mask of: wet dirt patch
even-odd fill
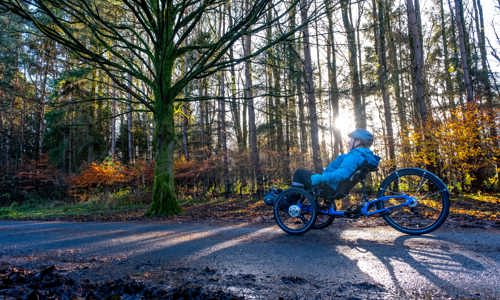
[[[305,279],[297,276],[287,276],[285,277],[281,277],[281,282],[288,285],[288,284],[292,284],[301,285],[308,283],[309,282]]]
[[[160,285],[133,279],[127,277],[109,281],[92,282],[87,279],[76,280],[54,266],[50,266],[37,270],[29,270],[15,267],[3,262],[0,267],[0,298],[5,299],[78,299],[82,298],[89,299],[245,299],[225,290],[211,290],[201,285],[189,282],[178,286]]]

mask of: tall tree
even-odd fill
[[[446,94],[450,108],[454,108],[453,91],[453,85],[450,74],[450,63],[448,49],[448,42],[446,28],[445,16],[444,9],[443,0],[439,0],[440,16],[440,21],[442,44],[443,47],[442,50],[444,62],[443,61],[444,66],[443,70],[445,73],[445,84]]]
[[[253,184],[257,183],[257,193],[261,192],[262,188],[262,179],[259,155],[257,141],[256,123],[253,93],[253,89],[251,67],[251,60],[245,60],[245,82],[244,95],[248,110],[248,128],[250,152],[250,157],[252,172],[252,182]],[[252,47],[251,42],[251,35],[247,33],[243,38],[243,46],[244,56],[250,56]],[[245,5],[245,9],[250,9],[250,0],[246,0]]]
[[[221,1],[213,0],[199,1],[181,0],[142,1],[136,0],[106,1],[79,0],[34,1],[0,0],[0,10],[8,10],[32,22],[42,33],[71,50],[80,57],[90,62],[104,71],[113,80],[116,85],[131,95],[154,113],[155,132],[154,136],[155,154],[155,169],[152,202],[150,214],[172,214],[180,211],[175,194],[173,168],[175,137],[174,114],[174,102],[186,85],[196,79],[211,75],[220,70],[258,53],[270,45],[267,44],[239,60],[231,61],[225,58],[226,52],[244,35],[250,33],[252,24],[257,23],[266,12],[267,0],[256,0],[237,16],[238,21],[229,28],[224,28],[224,32],[220,38],[211,36],[200,42],[188,43],[188,37],[201,21],[211,13],[213,8],[224,5]],[[190,67],[188,73],[180,75],[176,72],[177,62],[187,53],[197,53],[197,59]],[[119,11],[121,18],[117,20],[106,20],[101,13],[103,9]],[[141,88],[136,86],[135,82],[143,82],[153,93],[152,101]],[[261,24],[252,30],[257,32],[265,29],[266,24]],[[283,40],[287,33],[270,42]],[[133,80],[129,80],[122,74],[131,74]],[[288,15],[284,13],[277,17],[282,20]],[[146,66],[147,72],[143,71],[142,66]]]
[[[328,71],[329,93],[328,95],[329,99],[332,118],[333,119],[330,125],[330,129],[334,139],[333,146],[334,151],[333,153],[333,157],[337,157],[343,149],[343,145],[339,129],[335,124],[335,120],[337,120],[339,116],[339,89],[337,79],[336,49],[334,36],[333,9],[329,1],[325,1],[325,6],[328,20],[327,43],[327,59]]]
[[[313,160],[314,169],[318,172],[322,170],[321,152],[320,150],[319,139],[318,116],[316,109],[316,101],[314,89],[314,85],[312,67],[311,53],[309,39],[309,31],[308,26],[303,26],[302,28],[304,55],[304,70],[305,92],[308,100],[309,118],[311,129],[312,162]],[[308,16],[308,11],[310,4],[308,0],[300,0],[300,11],[302,22],[307,24]]]
[[[455,0],[455,16],[458,33],[458,39],[460,51],[460,59],[463,78],[463,82],[465,87],[466,95],[467,102],[473,102],[473,91],[472,80],[470,72],[470,59],[467,58],[470,56],[469,50],[466,44],[465,22],[464,17],[463,5],[462,0]]]
[[[219,73],[219,90],[218,113],[218,127],[219,145],[221,153],[223,164],[223,170],[224,192],[227,196],[231,191],[231,184],[229,174],[229,160],[228,155],[227,136],[226,131],[227,127],[226,124],[225,87],[226,87],[225,70],[221,70]],[[225,19],[224,10],[227,10],[227,7],[225,7],[220,9],[218,34],[222,36],[223,29],[225,26]]]
[[[426,103],[425,87],[424,64],[422,38],[420,16],[420,9],[419,0],[406,0],[407,8],[409,37],[411,58],[412,58],[412,70],[411,74],[413,85],[413,100],[417,116],[416,117],[417,123],[421,126],[428,120],[429,115]]]
[[[386,84],[387,80],[386,40],[385,27],[385,12],[386,8],[385,4],[385,0],[377,0],[372,2],[373,8],[373,14],[375,21],[375,42],[378,55],[378,71],[379,87],[382,95],[384,111],[384,116],[386,132],[386,144],[388,148],[389,159],[394,163],[396,158],[392,119],[392,110],[389,95]]]
[[[407,130],[407,122],[405,106],[406,101],[402,95],[401,85],[400,83],[401,79],[400,72],[400,64],[398,61],[398,57],[400,57],[402,53],[398,53],[396,46],[396,41],[394,37],[394,28],[391,21],[390,10],[390,5],[393,1],[386,0],[386,25],[388,36],[388,52],[390,60],[391,80],[391,85],[393,86],[396,102],[399,123],[402,130]]]
[[[351,86],[351,95],[354,109],[355,119],[355,123],[357,128],[366,128],[365,109],[362,102],[361,97],[361,90],[359,76],[359,68],[357,60],[357,46],[355,36],[355,30],[350,17],[350,0],[340,0],[342,13],[342,18],[347,35],[347,40],[349,52],[349,63]]]

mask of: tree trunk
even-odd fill
[[[44,44],[44,54],[42,57],[43,61],[39,62],[44,65],[41,83],[40,99],[38,107],[39,111],[38,112],[37,142],[36,144],[37,148],[37,160],[42,156],[43,148],[43,138],[45,130],[45,124],[44,120],[45,112],[45,104],[47,93],[47,83],[49,72],[49,66],[53,63],[53,58],[51,54],[51,44],[48,40]]]
[[[256,124],[254,103],[252,87],[251,63],[249,59],[245,63],[245,91],[244,95],[248,109],[248,128],[250,152],[250,157],[252,172],[252,180],[253,184],[257,183],[257,194],[262,193],[263,189],[262,184],[262,180],[257,142]],[[243,37],[244,43],[243,48],[244,56],[251,54],[251,35],[248,34]],[[247,10],[249,6],[249,0],[245,1],[245,3]]]
[[[154,137],[155,159],[154,177],[153,188],[152,202],[149,213],[153,215],[170,215],[179,213],[180,209],[175,195],[174,171],[173,167],[174,159],[173,160],[175,140],[174,119],[173,99],[169,99],[168,94],[164,95],[162,91],[168,84],[155,93],[157,98],[155,102],[155,128]]]
[[[347,33],[347,39],[349,51],[349,62],[351,85],[351,95],[354,108],[355,118],[355,123],[357,128],[366,128],[366,120],[364,117],[364,108],[362,104],[359,77],[357,58],[357,46],[355,38],[355,31],[349,16],[350,7],[349,6],[349,0],[341,0],[342,17],[345,29]]]
[[[452,58],[453,68],[458,71],[457,72],[458,74],[459,64],[459,50],[457,45],[456,26],[456,20],[453,8],[451,4],[451,0],[447,0],[450,13],[451,21],[451,47],[453,51],[453,60]],[[462,80],[456,80],[458,81],[459,89],[458,88],[459,94],[459,98],[461,105],[463,105],[463,101],[462,97],[464,88],[464,85]],[[455,90],[454,93],[455,95]]]
[[[235,66],[232,63],[230,67],[231,85],[231,100],[230,104],[234,130],[239,151],[242,152],[245,148],[243,135],[242,130],[240,114],[240,105],[238,105],[236,98],[237,91]],[[233,21],[231,5],[232,1],[227,1],[226,8],[228,13],[228,17],[229,27],[233,27]],[[230,60],[234,60],[234,52],[233,47],[229,47],[229,56]]]
[[[223,172],[224,188],[224,192],[227,197],[231,191],[231,184],[229,174],[229,163],[228,156],[227,137],[226,133],[225,106],[225,71],[220,71],[220,82],[219,117],[218,115],[220,132],[219,131],[220,139],[220,144],[223,163]]]
[[[268,128],[267,132],[268,136],[267,138],[268,148],[271,150],[277,151],[279,147],[277,141],[278,136],[277,129],[277,123],[279,119],[279,112],[277,112],[278,106],[274,104],[274,99],[278,105],[279,103],[279,99],[277,99],[276,90],[276,86],[274,86],[273,78],[275,74],[276,64],[275,58],[273,56],[273,49],[275,48],[271,48],[266,51],[266,61],[265,72],[267,96],[266,99],[266,110]],[[269,1],[268,6],[266,17],[266,22],[271,22],[272,18],[272,1]],[[272,38],[272,27],[267,25],[266,32],[266,38],[271,41]]]
[[[223,167],[224,193],[227,197],[231,191],[231,185],[229,175],[229,170],[228,149],[227,144],[226,125],[225,114],[226,116],[225,97],[225,71],[223,70],[219,72],[219,112],[218,120],[219,122],[219,127],[220,149],[222,153]],[[222,36],[222,30],[225,26],[225,19],[223,10],[221,8],[220,15],[219,35]]]
[[[325,1],[325,5],[328,19],[328,28],[327,57],[328,73],[329,91],[329,98],[332,120],[330,124],[330,129],[334,139],[333,145],[333,158],[337,157],[343,150],[343,145],[340,132],[335,123],[339,116],[339,92],[337,78],[336,51],[334,32],[334,27],[332,14],[332,10],[328,1]]]
[[[419,19],[420,12],[419,9],[419,0],[407,0],[408,27],[409,31],[409,38],[412,61],[412,70],[411,74],[413,86],[413,101],[415,106],[416,120],[419,127],[421,127],[427,121],[428,117],[425,94],[425,87],[424,64],[421,31]]]
[[[318,86],[316,92],[318,96],[319,110],[318,114],[319,118],[318,122],[320,125],[322,139],[321,150],[326,152],[326,130],[321,128],[327,128],[327,124],[328,120],[323,117],[325,110],[330,111],[324,107],[328,107],[328,103],[325,101],[323,101],[323,89],[322,70],[320,56],[320,49],[321,47],[319,38],[320,34],[318,22],[318,18],[314,18],[314,26],[315,32],[314,32],[316,48],[316,54],[318,81]],[[317,2],[318,0],[314,0],[314,12],[318,11]],[[328,154],[324,152],[320,152],[323,156]]]
[[[182,150],[184,158],[188,161],[190,160],[190,156],[188,140],[189,138],[188,134],[189,124],[189,117],[191,113],[190,106],[189,102],[187,102],[182,104]],[[187,99],[191,96],[190,86],[186,85],[184,89],[184,94]],[[187,67],[189,63],[188,58],[186,54],[184,64],[184,72],[187,73]]]
[[[402,95],[400,80],[400,67],[398,61],[398,57],[399,57],[394,38],[392,30],[391,19],[390,14],[390,10],[387,5],[386,6],[386,27],[388,31],[388,47],[391,66],[391,82],[394,89],[394,93],[396,98],[396,102],[398,117],[399,122],[401,130],[407,130],[407,121],[405,109],[405,99]],[[392,3],[390,1],[386,0],[386,4]]]
[[[466,98],[467,102],[473,102],[473,92],[472,81],[470,73],[469,58],[468,60],[469,55],[468,50],[466,44],[465,29],[463,9],[462,0],[455,0],[455,12],[458,31],[458,38],[460,51],[461,63],[463,78],[466,94]]]
[[[316,103],[312,70],[311,54],[309,40],[309,33],[308,26],[303,26],[302,31],[303,37],[304,59],[305,92],[308,99],[309,117],[311,128],[311,135],[312,157],[314,168],[316,172],[321,172],[322,168],[321,154],[320,150],[319,139],[318,117],[316,109]],[[307,0],[301,0],[300,7],[302,23],[306,22],[308,18],[308,12],[307,12],[309,5]]]
[[[112,85],[108,85],[108,87],[111,86],[111,97],[113,98],[111,104],[111,145],[110,154],[113,160],[115,158],[116,154],[116,124],[117,104],[115,99],[116,95],[115,89]]]
[[[286,114],[287,118],[286,124],[287,132],[287,157],[288,157],[292,148],[298,147],[298,135],[299,131],[297,126],[296,101],[296,95],[299,94],[298,85],[298,79],[301,78],[297,76],[297,56],[295,40],[295,34],[292,35],[287,45],[288,47],[288,54],[287,58],[288,62],[287,74],[288,84],[288,90],[287,94],[289,95],[287,103],[287,110]],[[289,16],[289,30],[294,33],[296,26],[295,20],[296,16],[296,7],[295,5],[290,9]]]
[[[240,112],[240,105],[238,105],[236,98],[237,91],[236,82],[236,74],[234,65],[231,65],[230,71],[231,81],[231,99],[230,104],[233,123],[238,148],[240,152],[244,150],[244,142],[241,123]],[[234,57],[233,50],[231,46],[230,51],[230,57]]]
[[[127,138],[128,160],[128,164],[133,163],[134,159],[134,148],[132,134],[132,104],[131,106],[132,99],[132,95],[130,94],[128,95],[127,114]],[[129,81],[130,89],[132,86],[132,77],[133,76],[129,75]]]
[[[174,151],[175,141],[174,110],[174,96],[171,89],[174,66],[173,45],[168,42],[173,40],[173,28],[174,24],[173,15],[169,6],[165,12],[166,16],[163,26],[165,26],[164,35],[158,38],[155,50],[155,59],[154,64],[155,70],[154,91],[154,114],[155,126],[154,137],[155,161],[152,201],[148,214],[157,215],[170,215],[180,213],[180,208],[176,198],[174,175]]]
[[[496,116],[493,100],[493,93],[491,85],[489,78],[489,70],[487,60],[487,55],[485,42],[484,23],[483,12],[481,2],[480,0],[473,0],[476,7],[477,14],[476,21],[478,36],[478,44],[480,52],[481,58],[481,71],[479,74],[479,80],[483,83],[484,89],[484,94],[486,98],[486,101],[490,118],[490,137],[497,137],[497,127],[495,121],[495,114]]]
[[[446,31],[445,17],[444,12],[443,0],[440,0],[439,5],[440,3],[440,11],[441,29],[441,33],[443,48],[444,63],[445,81],[446,94],[447,96],[450,108],[454,108],[455,104],[453,98],[453,85],[449,71],[450,65],[448,49],[448,43]]]
[[[302,93],[303,87],[302,72],[300,72],[299,77],[297,80],[298,85],[297,86],[298,99],[299,117],[300,144],[300,152],[304,155],[306,155],[308,151],[308,138],[305,121],[306,123],[305,116],[305,106],[303,92]]]
[[[392,112],[389,95],[386,87],[387,69],[386,51],[385,42],[385,28],[384,24],[385,10],[385,0],[377,0],[377,2],[373,1],[373,12],[375,21],[378,17],[378,24],[376,21],[375,39],[379,65],[378,67],[379,87],[382,94],[386,132],[386,138],[385,142],[388,148],[389,159],[391,160],[391,168],[395,168],[396,161],[395,160],[395,149],[392,119]],[[378,5],[378,16],[377,13],[377,3]]]
[[[361,23],[361,19],[364,9],[364,2],[358,1],[357,4],[358,18],[356,23],[355,32],[355,41],[357,49],[357,72],[359,80],[359,91],[361,102],[361,114],[362,114],[361,118],[365,124],[364,126],[366,127],[366,101],[365,92],[366,94],[365,85],[363,80],[363,76],[362,67],[363,65],[362,60],[363,56],[362,49],[362,45],[360,37],[360,33],[361,29],[360,27]],[[353,24],[352,11],[349,7],[349,16],[351,24]],[[350,6],[352,6],[352,2]]]

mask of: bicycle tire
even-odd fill
[[[407,206],[395,209],[383,216],[387,224],[401,232],[412,235],[419,235],[429,233],[440,227],[445,221],[449,213],[450,203],[449,196],[449,192],[443,181],[436,175],[426,170],[418,168],[405,168],[394,171],[381,182],[377,197],[388,196],[395,196],[405,194],[416,199],[416,203],[414,207]],[[392,206],[401,204],[404,200],[394,198],[386,202]],[[378,202],[377,206],[379,209],[385,206],[384,202]]]
[[[292,187],[282,192],[274,204],[273,208],[275,220],[280,228],[287,233],[293,235],[299,235],[304,233],[310,229],[316,220],[317,212],[316,202],[312,194],[305,190],[300,188],[296,188]]]

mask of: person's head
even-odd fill
[[[362,147],[366,147],[366,148],[370,147],[373,143],[373,134],[367,130],[359,128],[355,130],[348,135],[350,139],[349,140],[349,151],[355,148]]]

